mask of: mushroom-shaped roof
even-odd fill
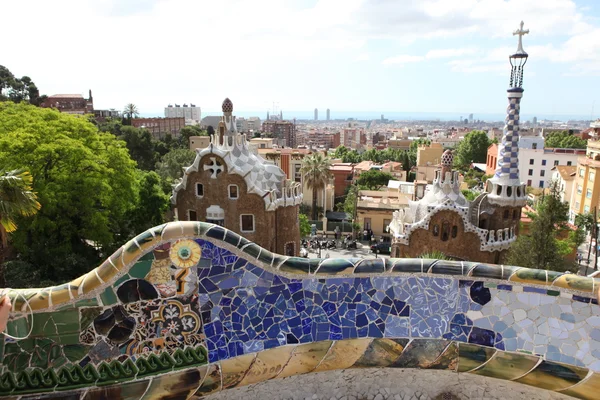
[[[222,111],[225,113],[231,113],[233,110],[233,105],[232,101],[228,98],[227,98],[223,101],[222,106]]]
[[[442,154],[441,165],[446,166],[452,166],[453,162],[453,158],[454,156],[452,151],[451,150],[447,150]]]

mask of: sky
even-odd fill
[[[2,32],[12,32],[3,40],[0,62],[17,76],[29,75],[44,94],[75,93],[86,94],[92,88],[95,109],[122,108],[128,103],[134,103],[142,113],[160,115],[167,104],[193,103],[202,107],[203,114],[219,110],[224,97],[232,98],[235,110],[265,112],[272,109],[294,112],[330,108],[333,119],[339,111],[411,112],[496,113],[504,113],[510,69],[507,56],[517,49],[517,37],[512,35],[522,19],[530,33],[523,38],[523,46],[530,56],[525,69],[522,110],[528,113],[567,114],[600,118],[600,2],[591,0],[144,0],[3,0]]]

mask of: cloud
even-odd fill
[[[383,66],[384,65],[403,64],[417,62],[421,61],[425,58],[421,56],[407,55],[399,55],[397,56],[388,58],[382,61]]]
[[[454,58],[459,56],[475,54],[478,49],[469,47],[470,48],[459,48],[437,49],[431,50],[426,53],[425,58],[429,59],[446,58]]]

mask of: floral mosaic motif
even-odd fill
[[[339,345],[339,357],[354,358],[348,367],[370,365],[440,368],[457,365],[456,354],[460,353],[459,371],[518,380],[541,387],[565,389],[600,370],[600,310],[596,300],[585,294],[598,285],[592,279],[507,266],[501,269],[488,265],[439,263],[435,260],[307,260],[274,255],[224,229],[196,223],[161,226],[129,243],[125,250],[115,253],[105,267],[110,271],[121,268],[122,274],[106,279],[106,272],[90,273],[76,287],[94,291],[69,303],[59,303],[69,287],[35,293],[24,292],[33,307],[52,304],[36,312],[32,338],[21,341],[3,340],[4,357],[0,393],[8,393],[3,389],[49,391],[77,385],[61,375],[72,374],[83,383],[138,379],[173,370],[173,365],[200,365],[201,360],[181,361],[182,351],[206,347],[214,382],[221,382],[220,365],[238,360],[258,360],[264,354],[274,354],[282,374],[286,377],[286,360],[303,359],[294,347],[311,346],[324,357]],[[184,264],[170,256],[179,243],[179,249],[193,249],[181,254]],[[27,333],[27,318],[10,321]],[[44,383],[31,390],[27,378]],[[567,389],[581,398],[581,389]],[[559,373],[569,375],[563,386]],[[323,366],[340,364],[322,359]],[[16,309],[25,305],[16,297]],[[179,239],[197,234],[197,239]],[[218,244],[227,242],[227,250]]]
[[[151,322],[155,324],[157,331],[160,331],[160,336],[164,337],[169,336],[173,336],[179,340],[183,340],[185,336],[198,332],[201,325],[200,317],[192,310],[192,304],[183,304],[177,300],[169,300],[166,304],[161,306],[159,309],[151,311]]]
[[[193,240],[183,239],[179,240],[172,245],[169,253],[172,263],[176,266],[180,268],[189,268],[197,264],[201,257],[201,250],[199,245]]]

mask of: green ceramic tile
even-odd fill
[[[84,299],[80,300],[75,303],[76,307],[89,307],[98,306],[98,300],[94,297],[92,298]]]
[[[80,324],[81,330],[85,330],[93,321],[97,317],[102,313],[103,309],[102,307],[87,307],[83,308],[80,308]]]
[[[131,267],[129,271],[129,275],[134,278],[138,278],[142,279],[146,277],[146,276],[150,270],[152,265],[152,261],[138,261]]]
[[[125,274],[125,275],[118,279],[117,279],[113,285],[113,288],[117,288],[124,282],[132,278],[130,276],[129,274]]]
[[[391,366],[397,368],[426,368],[437,360],[448,346],[450,342],[445,340],[427,339],[413,339],[405,348],[401,355]]]
[[[459,361],[458,372],[466,372],[474,369],[480,366],[486,362],[492,357],[496,350],[492,348],[464,343],[459,343]]]
[[[497,288],[497,283],[491,282],[486,282],[488,281],[484,282],[484,287],[487,288]]]
[[[547,295],[552,296],[558,296],[560,295],[560,291],[552,290],[547,290]]]
[[[117,303],[117,299],[118,300],[116,295],[111,287],[107,287],[106,289],[100,296],[103,306],[109,306],[114,304]]]

